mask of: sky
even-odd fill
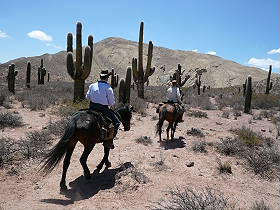
[[[37,56],[46,53],[55,53],[66,49],[66,36],[69,31],[75,34],[77,20],[83,23],[83,44],[87,44],[87,38],[90,33],[94,36],[94,43],[109,37],[119,37],[134,41],[138,41],[140,21],[144,21],[144,42],[153,41],[153,45],[178,50],[185,50],[215,55],[244,65],[267,69],[269,65],[273,65],[273,71],[279,73],[280,63],[280,0],[144,0],[138,1],[126,0],[29,0],[0,0],[1,11],[0,16],[0,64],[19,57]]]

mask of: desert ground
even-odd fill
[[[221,110],[217,109],[211,110],[202,110],[188,106],[184,117],[184,121],[178,125],[174,140],[167,140],[165,130],[168,124],[165,122],[163,134],[164,142],[161,146],[155,133],[158,116],[155,111],[157,104],[151,103],[145,103],[145,113],[133,112],[131,131],[120,130],[114,143],[116,148],[111,150],[109,158],[112,164],[111,168],[103,169],[100,174],[92,174],[90,182],[84,179],[79,159],[83,149],[82,145],[78,143],[74,151],[66,179],[68,190],[61,193],[59,186],[62,170],[61,162],[50,175],[44,176],[38,171],[40,167],[40,158],[33,158],[17,161],[13,164],[7,164],[0,169],[0,179],[2,183],[0,194],[0,210],[25,209],[33,210],[62,209],[133,209],[137,210],[152,208],[153,204],[161,199],[167,199],[169,195],[168,191],[174,189],[190,189],[200,192],[209,187],[227,198],[230,204],[235,204],[237,208],[247,209],[255,202],[263,201],[273,209],[280,209],[280,189],[278,176],[272,178],[264,177],[257,174],[246,164],[246,160],[237,156],[227,156],[217,151],[216,144],[227,137],[236,135],[231,131],[244,126],[261,135],[272,139],[278,144],[280,139],[276,140],[277,130],[271,118],[253,119],[253,115],[259,115],[262,110],[253,109],[251,114],[243,114],[235,118],[232,108],[226,107]],[[29,131],[43,131],[52,122],[58,121],[62,117],[55,114],[60,105],[53,105],[43,110],[32,111],[27,107],[23,107],[21,102],[14,100],[7,111],[13,112],[22,117],[23,125],[15,128],[7,127],[1,129],[1,138],[11,138],[16,141],[25,138]],[[97,144],[90,155],[87,163],[92,173],[103,156],[103,144]],[[218,166],[224,163],[229,163],[232,173],[222,173]],[[200,111],[207,114],[207,118],[191,116],[194,111]],[[55,135],[51,144],[48,149],[59,141],[59,135]],[[7,108],[0,106],[0,112],[6,112]],[[279,111],[274,111],[274,116],[279,115]],[[215,101],[212,97],[211,102],[215,107]],[[199,136],[192,132],[198,130]],[[225,117],[225,109],[229,115]]]

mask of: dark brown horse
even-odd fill
[[[67,125],[64,133],[60,140],[47,155],[43,161],[45,161],[41,169],[47,174],[51,172],[64,156],[63,168],[62,177],[60,183],[60,188],[63,190],[67,189],[66,184],[66,176],[67,170],[69,166],[72,154],[77,142],[80,141],[84,146],[84,150],[80,159],[80,162],[83,168],[84,176],[87,180],[91,178],[89,169],[86,162],[88,157],[96,143],[100,142],[101,131],[98,122],[98,117],[95,115],[84,110],[85,111],[80,111],[74,114],[70,120]],[[132,109],[127,106],[123,106],[115,110],[115,111],[119,116],[122,123],[125,131],[130,130],[130,122],[132,115]],[[103,143],[104,147],[104,157],[98,165],[95,172],[99,172],[102,168],[105,162],[106,168],[111,167],[111,164],[108,158],[109,157],[110,147]]]
[[[160,144],[162,141],[161,137],[162,129],[163,124],[165,120],[168,121],[169,124],[166,131],[167,133],[167,141],[169,138],[169,132],[171,128],[171,138],[173,141],[176,128],[177,126],[179,121],[181,120],[181,116],[179,116],[176,110],[174,105],[166,103],[159,107],[159,120],[156,126],[156,133],[159,134],[159,140]]]

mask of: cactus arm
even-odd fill
[[[250,113],[251,107],[252,90],[252,80],[251,76],[248,76],[247,81],[246,79],[247,83],[245,84],[247,84],[246,88],[245,101],[244,113]]]
[[[74,81],[75,79],[76,72],[75,65],[73,55],[73,53],[72,52],[68,52],[67,55],[66,62],[68,75],[69,74]]]
[[[73,37],[72,33],[68,33],[67,36],[67,52],[73,52]]]
[[[84,63],[81,73],[81,79],[84,80],[89,76],[91,69],[91,49],[88,45],[85,49],[84,62]]]
[[[137,63],[137,58],[133,58],[132,60],[132,64],[133,78],[134,81],[137,85],[138,78]]]
[[[90,35],[88,37],[88,46],[89,46],[91,50],[90,57],[90,66],[92,64],[93,52],[93,37],[94,36]]]
[[[143,80],[144,73],[143,70],[143,32],[144,24],[142,21],[140,25],[139,37],[138,54],[138,80]]]
[[[80,75],[82,73],[80,73],[82,66],[82,24],[79,22],[78,21],[76,28],[76,75]]]
[[[183,87],[187,81],[190,77],[190,75],[187,75],[183,81],[181,82],[180,87]]]
[[[15,71],[14,73],[14,77],[18,75],[18,71]]]
[[[269,68],[268,77],[267,78],[266,91],[266,92],[264,93],[269,94],[270,86],[270,82],[272,67],[272,65],[270,65]]]

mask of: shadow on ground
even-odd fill
[[[184,137],[180,136],[179,138],[175,138],[172,140],[167,140],[165,138],[163,142],[162,140],[161,146],[166,150],[170,149],[183,148],[186,146],[185,139]]]

